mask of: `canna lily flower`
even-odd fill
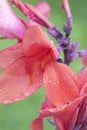
[[[54,121],[54,125],[55,124],[57,128],[55,129],[60,130],[73,130],[78,116],[79,104],[82,103],[84,98],[86,97],[87,91],[86,92],[87,86],[87,78],[83,78],[85,77],[83,76],[87,77],[87,70],[84,70],[84,72],[80,72],[79,74],[75,74],[71,68],[66,65],[62,63],[50,62],[46,67],[45,69],[43,81],[46,94],[47,97],[45,102],[42,106],[39,117],[34,120],[31,124],[31,130],[43,130],[43,118],[48,117],[53,117]],[[85,110],[86,112],[86,109]]]
[[[27,30],[22,41],[22,42],[19,43],[14,45],[13,46],[1,51],[0,52],[0,68],[3,69],[3,73],[0,76],[0,103],[10,103],[21,100],[27,97],[36,91],[42,85],[43,79],[43,75],[46,65],[49,64],[50,61],[55,61],[59,56],[58,52],[56,48],[53,44],[49,39],[45,32],[43,32],[39,26],[35,25],[31,26],[27,29]]]
[[[6,38],[17,38],[20,42],[12,46],[1,51],[0,52],[0,67],[3,71],[3,72],[0,76],[0,103],[9,103],[17,101],[23,99],[33,93],[40,87],[42,83],[42,79],[43,73],[45,66],[51,59],[54,60],[59,57],[58,51],[57,51],[55,46],[53,45],[52,41],[50,41],[46,34],[37,26],[39,24],[36,24],[36,26],[31,26],[26,23],[23,19],[18,18],[11,9],[9,4],[7,0],[4,0],[4,4],[1,0],[0,3],[3,3],[1,7],[0,14],[1,25],[0,26],[0,33]],[[50,13],[50,9],[49,5],[45,2],[40,2],[36,7],[39,11],[43,4],[46,10],[42,11],[43,15],[40,16],[47,17],[48,17]],[[4,8],[6,8],[6,12],[4,12]],[[15,2],[19,2],[20,3],[21,2],[17,1]],[[52,58],[50,57],[51,55],[52,57]],[[47,12],[47,16],[46,14]]]
[[[16,15],[12,10],[9,4],[8,0],[4,0],[4,3],[3,0],[0,0],[0,35],[1,33],[3,37],[6,38],[17,38],[18,40],[22,39],[23,36],[25,32],[26,27],[25,26],[23,22],[23,20],[22,20],[18,17]]]

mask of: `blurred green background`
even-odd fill
[[[0,130],[29,130],[29,127],[30,123],[34,118],[38,116],[39,112],[40,106],[44,99],[44,91],[42,87],[40,90],[39,90],[34,94],[26,99],[16,103],[5,105],[0,105]],[[87,39],[87,0],[70,0],[70,3],[73,16],[73,28],[71,36],[72,41],[78,41],[80,44],[80,49],[83,48],[87,47],[86,43]],[[66,22],[66,18],[64,12],[61,8],[61,0],[45,0],[50,4],[51,8],[51,12],[50,21],[62,31],[63,24]],[[0,50],[11,45],[17,41],[13,40],[1,40],[0,43]],[[75,60],[71,65],[73,69],[77,72],[81,67],[80,58],[79,60]],[[45,123],[44,130],[54,130],[54,126],[50,125],[46,119],[44,123]],[[23,0],[24,2],[28,2],[33,5],[37,5],[36,4],[41,1],[39,0]],[[16,9],[16,7],[12,7],[15,12],[22,17],[24,16]]]

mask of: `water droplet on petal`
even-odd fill
[[[51,83],[53,81],[49,80],[48,83]]]
[[[15,101],[19,101],[21,99],[17,98],[15,99],[13,100]]]
[[[2,99],[0,96],[0,101],[1,103]]]
[[[26,88],[25,90],[24,88],[23,93],[26,97],[29,96],[29,93]]]
[[[6,99],[7,100],[3,100],[2,103],[6,104],[10,103],[10,101]]]

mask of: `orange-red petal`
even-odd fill
[[[7,68],[6,69],[0,76],[0,103],[10,103],[21,100],[27,97],[33,93],[41,86],[42,82],[42,77],[40,76],[42,76],[40,72],[40,70],[36,70],[34,74],[33,72],[34,75],[36,73],[37,74],[33,77],[35,78],[34,83],[31,84],[30,79],[31,78],[26,67],[27,58],[25,57],[23,57],[19,59],[12,64]]]
[[[28,30],[27,30],[23,40],[23,50],[26,56],[30,56],[31,57],[32,56],[43,55],[47,53],[49,53],[50,49],[51,51],[52,49],[54,56],[58,58],[59,56],[58,52],[56,48],[53,44],[52,41],[51,42],[45,32],[43,32],[41,28],[35,25],[32,26],[30,26]]]
[[[30,130],[43,130],[43,119],[39,117],[37,118],[36,119],[32,121],[30,128]]]
[[[0,68],[4,69],[14,62],[19,58],[23,56],[24,55],[22,49],[21,43],[17,43],[19,44],[16,44],[10,47],[0,51]]]
[[[76,99],[72,102],[68,104],[66,104],[60,107],[58,106],[55,107],[52,105],[49,106],[49,100],[48,103],[48,107],[46,103],[45,107],[44,105],[40,112],[40,114],[44,117],[48,117],[49,116],[54,117],[54,120],[58,129],[61,128],[61,130],[67,130],[65,129],[70,130],[71,129],[72,130],[74,126],[75,122],[77,118],[78,110],[77,108],[79,104],[80,104],[83,99],[85,95],[83,95],[83,96]]]
[[[79,95],[79,91],[78,87],[79,83],[78,79],[76,75],[72,70],[71,68],[66,65],[62,63],[50,62],[52,63],[48,64],[45,70],[44,75],[44,80],[43,78],[45,89],[46,95],[48,96],[50,103],[54,105],[55,106],[60,106],[70,102],[74,100],[78,97],[79,97],[80,93]]]

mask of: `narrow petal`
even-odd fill
[[[44,75],[44,80],[43,78],[45,90],[46,94],[48,97],[50,101],[50,103],[54,105],[55,106],[60,106],[70,102],[71,101],[75,100],[78,96],[79,98],[79,90],[78,88],[79,82],[76,75],[71,69],[71,68],[64,64],[60,63],[53,62],[49,64],[48,64],[45,70]]]
[[[4,0],[4,3],[3,0],[0,0],[0,35],[1,33],[4,37],[9,38],[16,38],[21,39],[23,36],[25,31],[25,27],[21,20],[19,20],[21,19],[17,17],[12,10],[9,4],[8,0]]]
[[[30,130],[43,130],[43,119],[39,117],[37,118],[36,119],[32,121],[30,128]]]
[[[46,1],[42,1],[38,3],[35,7],[47,18],[49,18],[50,12],[50,6]]]
[[[0,52],[0,68],[4,69],[14,62],[18,59],[24,55],[22,49],[21,43],[17,44],[16,44],[12,46],[1,51]]]
[[[25,55],[30,56],[34,56],[43,54],[43,55],[50,52],[50,51],[54,51],[53,52],[56,58],[57,57],[58,59],[59,55],[58,52],[56,48],[53,44],[52,41],[51,42],[45,32],[43,32],[41,28],[37,26],[33,25],[34,26],[30,26],[28,30],[27,30],[23,40],[23,50],[25,54]]]
[[[41,13],[47,18],[49,18],[50,12],[50,6],[47,2],[43,1],[40,2],[35,6],[37,10]],[[30,24],[28,25],[32,25],[37,24],[39,27],[39,24],[35,22],[31,19],[30,18],[28,23]]]
[[[9,66],[0,76],[0,103],[5,103],[3,104],[10,103],[21,100],[27,97],[33,93],[41,86],[42,82],[42,78],[41,75],[42,77],[40,70],[37,70],[34,74],[35,79],[33,83],[30,82],[30,76],[26,67],[26,65],[27,59],[24,57],[23,57],[19,59]]]

